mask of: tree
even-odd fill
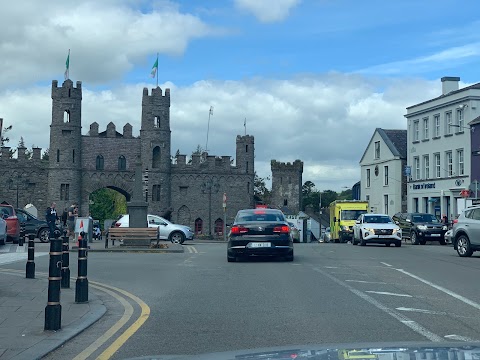
[[[18,144],[17,148],[23,148],[27,149],[25,151],[24,157],[27,159],[31,159],[32,155],[33,155],[33,151],[26,148],[25,143],[23,136],[21,136]]]
[[[337,199],[340,200],[352,200],[352,189],[348,189],[343,191],[339,194]]]
[[[6,137],[5,134],[11,130],[12,130],[12,125],[3,128],[2,135],[0,140],[1,144],[2,147],[8,145],[6,144],[10,141],[9,137]],[[15,153],[16,150],[14,150],[10,149],[9,152],[10,152],[10,156],[8,157],[12,158]]]
[[[49,160],[49,148],[48,148],[43,152],[42,156],[42,160]]]
[[[321,196],[322,208],[328,207],[329,206],[331,202],[335,201],[338,197],[338,193],[336,191],[330,190],[326,190],[322,192]]]
[[[118,192],[114,190],[106,188],[103,188],[91,193],[90,198],[91,204],[89,207],[91,215],[95,220],[99,220],[102,227],[105,219],[117,219],[119,215],[125,214],[127,213],[126,200],[124,196]]]
[[[305,210],[307,206],[311,206],[314,212],[319,212],[320,193],[319,191],[315,189],[315,184],[311,181],[307,181],[303,184],[302,189],[302,210]]]
[[[265,178],[263,178],[259,177],[255,170],[254,181],[254,196],[256,199],[256,201],[266,204],[268,204],[271,200],[271,190],[269,190],[266,186],[265,180],[269,180],[270,178],[269,177]]]
[[[193,155],[203,155],[205,151],[201,146],[202,145],[198,144],[196,150],[195,149],[192,153],[192,157],[191,157],[188,162],[189,164],[193,161],[192,160]]]

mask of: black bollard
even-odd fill
[[[109,236],[107,232],[105,235],[105,249],[109,248],[108,247],[108,238]]]
[[[19,238],[18,242],[18,246],[23,246],[25,241],[25,228],[24,224],[22,224],[20,230]]]
[[[61,278],[62,276],[61,284],[61,288],[70,288],[70,279],[69,258],[69,238],[70,237],[66,236],[66,231],[64,231],[63,242],[63,250],[62,261]]]
[[[88,250],[87,245],[87,241],[85,238],[85,234],[82,230],[79,237],[78,258],[78,276],[76,282],[75,303],[81,303],[88,302],[88,290],[87,267],[87,252]]]
[[[34,245],[34,241],[35,235],[33,234],[29,234],[28,237],[29,238],[28,243],[28,259],[26,265],[26,278],[29,278],[34,279],[35,277],[35,270],[34,253],[34,249],[35,249]]]
[[[61,327],[61,315],[60,292],[61,273],[62,261],[62,240],[58,238],[50,239],[50,253],[48,295],[48,301],[45,310],[45,323],[44,330],[59,330]]]

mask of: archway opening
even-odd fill
[[[127,214],[127,202],[130,201],[130,195],[122,189],[112,186],[107,186],[109,187],[99,189],[91,193],[89,197],[89,212],[94,221],[99,221],[101,229],[104,230],[104,226],[105,220],[117,220],[120,215]]]

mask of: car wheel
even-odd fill
[[[360,246],[365,246],[366,244],[366,242],[363,238],[362,232],[360,230]]]
[[[40,230],[38,234],[38,237],[42,243],[47,243],[49,240],[49,230],[48,228],[44,228]]]
[[[177,231],[177,232],[172,233],[170,236],[170,241],[173,243],[183,244],[185,240],[185,235],[182,233]]]
[[[401,241],[397,241],[395,244],[396,247],[401,247],[402,243]]]
[[[458,237],[457,242],[457,252],[460,257],[469,257],[473,254],[473,250],[471,248],[470,242],[467,236],[462,234]]]
[[[415,232],[412,232],[410,236],[411,244],[413,245],[417,245],[419,244],[417,236]]]
[[[388,243],[385,243],[386,247],[390,247],[391,243],[390,242],[386,242]]]
[[[18,244],[19,242],[19,237],[15,237],[13,238],[12,239],[12,243],[14,244]]]
[[[440,245],[446,245],[446,241],[445,238],[439,240]]]
[[[288,254],[285,258],[285,261],[292,262],[294,259],[294,255],[293,253],[289,255]]]

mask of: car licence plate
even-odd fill
[[[431,237],[439,237],[442,235],[440,234],[431,234]]]
[[[258,248],[271,247],[271,243],[269,242],[250,242],[252,243],[248,243],[247,247],[252,248]]]

